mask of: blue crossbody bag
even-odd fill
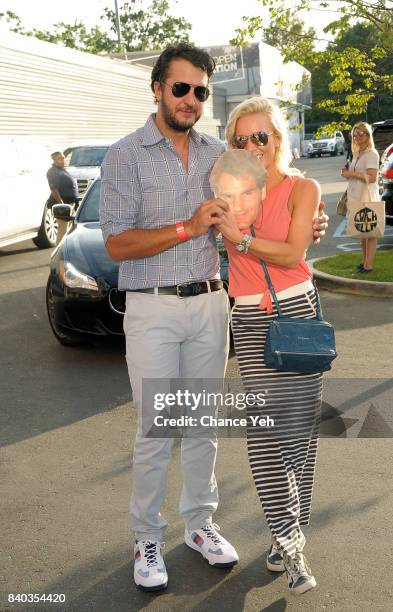
[[[276,308],[278,316],[269,323],[264,352],[264,359],[267,367],[282,371],[305,373],[316,373],[330,370],[332,361],[337,357],[334,328],[330,323],[323,321],[319,296],[317,289],[315,289],[317,299],[315,319],[307,319],[283,315],[265,263],[261,258],[260,262]],[[255,237],[254,229],[251,225],[251,233]]]

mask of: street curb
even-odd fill
[[[316,269],[313,264],[323,259],[328,259],[327,256],[322,258],[316,258],[306,261],[310,268],[319,288],[328,290],[339,293],[375,297],[389,298],[393,297],[393,282],[379,282],[345,278],[331,275]]]

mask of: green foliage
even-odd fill
[[[264,23],[262,17],[243,17],[242,19],[245,26],[235,30],[236,36],[229,42],[237,46],[244,46],[250,42],[258,33],[262,32],[264,42],[278,48],[283,54],[287,62],[291,60],[299,61],[295,59],[301,56],[303,64],[313,61],[315,30],[314,28],[305,29],[303,21],[293,14],[291,8],[285,8],[284,2],[274,2],[271,0],[261,0],[263,5],[269,5],[270,13],[271,18],[268,23]]]
[[[2,20],[11,25],[10,30],[16,33],[24,34],[25,32],[20,19],[13,11],[7,10],[4,12],[0,12],[0,21]]]
[[[147,49],[159,50],[170,44],[175,44],[181,41],[189,42],[189,32],[191,28],[191,24],[182,19],[168,15],[169,3],[167,0],[152,0],[151,4],[144,11],[141,7],[145,4],[139,0],[130,0],[122,6],[120,13],[120,20],[122,36],[126,51],[137,51]],[[116,32],[116,16],[113,10],[106,8],[104,11],[105,16],[112,23],[111,27],[112,31]]]
[[[75,24],[66,24],[62,22],[56,24],[49,30],[34,30],[28,34],[36,37],[42,40],[53,43],[59,43],[66,47],[94,54],[106,52],[115,51],[117,47],[117,43],[110,38],[106,33],[102,31],[96,26],[88,31],[82,22],[75,21]]]
[[[230,42],[240,45],[246,44],[258,34],[269,44],[279,49],[286,62],[295,60],[312,72],[314,108],[306,113],[306,120],[311,123],[329,123],[323,126],[323,131],[347,130],[355,120],[362,118],[371,122],[379,118],[385,118],[392,114],[391,101],[393,89],[393,3],[389,0],[344,0],[334,4],[339,16],[323,30],[335,36],[324,51],[317,51],[314,46],[317,41],[313,28],[307,29],[299,16],[300,11],[315,8],[322,10],[331,8],[328,3],[309,0],[296,0],[289,8],[285,0],[260,0],[262,5],[268,9],[269,19],[264,23],[262,17],[243,17],[244,26],[236,30],[236,37]]]
[[[40,30],[34,29],[30,31],[24,29],[18,16],[10,10],[0,14],[0,20],[4,20],[11,25],[11,31],[29,36],[33,36],[46,41],[94,54],[107,53],[123,50],[132,51],[149,49],[159,50],[170,44],[177,44],[180,40],[188,42],[191,25],[182,18],[174,17],[168,14],[169,4],[168,0],[153,0],[147,5],[141,0],[128,0],[119,9],[121,29],[123,44],[120,49],[115,36],[111,36],[104,30],[97,26],[87,29],[83,22],[77,20],[72,24],[67,24],[62,22],[54,24],[50,30]],[[107,30],[116,33],[116,15],[112,9],[105,8],[101,20],[107,26]]]

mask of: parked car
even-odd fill
[[[331,156],[336,156],[339,154],[344,154],[346,149],[345,140],[341,131],[336,131],[333,135],[323,134],[319,137],[314,136],[309,140],[306,141],[305,146],[305,152],[308,157],[311,158],[316,156],[321,157],[322,154],[328,154]]]
[[[114,337],[123,335],[123,316],[125,309],[125,292],[118,290],[118,273],[119,263],[111,259],[105,247],[99,222],[99,206],[101,181],[98,177],[89,187],[75,215],[71,215],[71,206],[66,204],[58,204],[53,207],[54,214],[59,219],[71,222],[71,226],[61,242],[52,254],[46,292],[47,315],[53,332],[60,344],[73,345],[86,341],[89,337]],[[227,268],[223,258],[223,280],[227,280]]]
[[[381,160],[383,160],[380,171],[381,189],[382,193],[381,198],[385,201],[386,219],[386,223],[393,226],[393,142],[386,150],[382,156]]]
[[[372,124],[373,136],[375,147],[379,154],[381,158],[381,163],[384,163],[382,158],[386,150],[393,142],[393,119],[387,119],[389,120],[379,121]]]
[[[31,238],[39,248],[53,247],[56,243],[57,231],[57,224],[51,209],[47,207],[46,202],[49,196],[49,189],[46,177],[46,173],[51,164],[49,148],[39,142],[17,137],[0,136],[0,248]]]
[[[70,174],[77,180],[79,194],[82,198],[90,184],[100,173],[100,168],[103,160],[109,147],[115,140],[105,141],[74,142],[64,150],[65,160],[65,166]]]

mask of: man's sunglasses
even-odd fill
[[[269,136],[273,134],[273,132],[268,133],[264,131],[259,131],[247,136],[234,136],[232,140],[232,145],[236,148],[241,149],[245,148],[248,140],[250,139],[252,143],[258,146],[266,146],[268,142]]]
[[[171,85],[173,86],[168,85],[171,89],[173,96],[179,98],[186,96],[189,92],[193,88],[195,97],[201,102],[205,102],[208,98],[210,94],[209,88],[205,86],[194,86],[190,84],[183,82],[176,82]],[[167,85],[164,81],[163,84]]]

